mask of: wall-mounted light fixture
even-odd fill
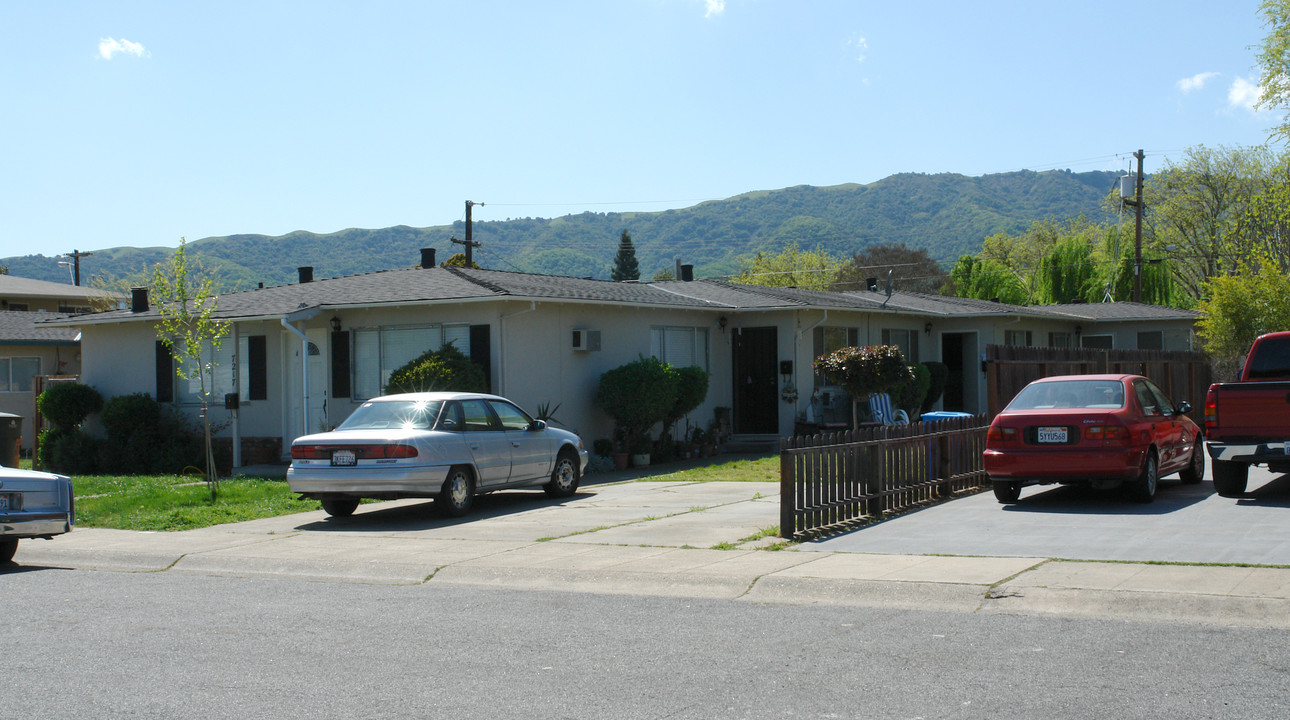
[[[931,322],[927,322],[924,327],[924,330],[927,335],[930,335],[932,328],[932,324]]]
[[[718,324],[720,329],[724,333],[728,323],[727,317],[721,315],[718,319]]]
[[[1082,331],[1082,326],[1077,324],[1074,328],[1074,332],[1077,337],[1081,335]]]
[[[339,332],[341,329],[341,321],[338,316],[333,316],[330,321],[330,324],[333,332]]]

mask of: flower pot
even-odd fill
[[[629,454],[624,452],[616,452],[611,455],[615,469],[620,470],[627,469],[629,461]]]
[[[631,457],[631,462],[633,467],[646,467],[650,465],[650,456],[647,452],[646,454],[633,454]]]

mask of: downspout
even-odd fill
[[[536,301],[530,301],[530,307],[526,309],[520,310],[507,314],[499,314],[499,350],[498,354],[499,364],[499,386],[497,395],[506,395],[506,355],[505,332],[505,321],[510,318],[532,312],[536,310]]]
[[[232,411],[231,429],[232,433],[232,464],[234,468],[242,468],[240,420],[240,403],[241,399],[239,394],[239,400],[238,407]],[[235,323],[232,329],[233,355],[234,359],[233,388],[235,393],[240,393],[240,376],[243,371],[243,358],[241,358],[239,341],[240,335],[239,326]]]
[[[282,326],[301,339],[302,398],[301,417],[303,422],[302,427],[302,434],[309,434],[308,412],[309,400],[308,341],[307,335],[289,322],[289,316],[284,316],[280,320]]]
[[[795,362],[798,358],[798,347],[803,336],[821,325],[827,320],[829,314],[828,309],[824,309],[822,317],[816,322],[798,331],[796,334],[794,345],[794,356]],[[815,390],[813,380],[811,386],[812,393],[808,394],[806,401],[808,405],[812,402]],[[794,416],[796,419],[796,413],[799,405],[795,402],[794,407]],[[800,366],[794,374],[800,374]],[[799,390],[798,404],[801,400],[801,395]],[[814,373],[812,362],[812,377]]]

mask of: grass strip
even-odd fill
[[[289,490],[285,481],[256,478],[234,478],[221,481],[214,502],[205,483],[188,476],[164,475],[160,476],[77,476],[74,480],[77,525],[81,527],[106,528],[142,531],[177,531],[316,510],[320,507],[317,501],[299,499]]]

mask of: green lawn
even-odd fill
[[[81,476],[73,478],[76,497],[76,523],[82,527],[161,531],[184,530],[319,509],[319,502],[312,500],[300,500],[289,491],[285,481],[254,478],[238,478],[221,481],[216,501],[212,501],[206,483],[188,476]]]
[[[694,482],[780,482],[780,460],[777,454],[763,458],[734,460],[728,462],[699,467],[679,469],[675,472],[643,477],[639,481]]]

